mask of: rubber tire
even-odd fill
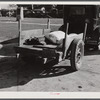
[[[80,69],[82,65],[82,59],[84,55],[84,42],[80,39],[74,39],[71,45],[71,50],[70,61],[72,69],[72,70],[76,71]],[[76,57],[78,49],[80,50],[79,57],[80,55],[79,62],[78,64],[76,61],[77,60]]]

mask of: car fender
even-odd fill
[[[83,33],[78,34],[74,33],[70,33],[72,34],[67,35],[67,38],[66,45],[67,43],[66,48],[66,52],[70,46],[72,42],[75,38],[83,39]]]

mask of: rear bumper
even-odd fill
[[[96,45],[94,46],[99,45],[99,42],[95,40],[87,40],[85,44],[92,45]]]

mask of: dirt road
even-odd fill
[[[45,68],[49,66],[49,63],[44,69],[42,65],[36,64],[32,65],[28,63],[26,63],[19,59],[19,60],[16,59],[15,54],[13,47],[16,45],[15,41],[11,42],[10,41],[6,43],[5,43],[2,45],[0,45],[0,91],[30,91],[37,92],[35,91],[42,92],[73,92],[71,91],[78,92],[76,91],[92,92],[99,91],[100,93],[100,53],[99,49],[98,51],[85,52],[85,54],[82,69],[76,72],[72,72],[70,69],[70,66],[69,61],[64,61],[57,65],[47,68]],[[3,41],[9,38],[10,40],[13,36],[14,37],[18,36],[18,31],[17,22],[13,21],[3,21],[6,19],[0,19],[0,43],[2,39]],[[28,21],[26,19],[25,22],[23,22],[27,24],[23,24],[22,28],[27,30],[28,29],[32,29],[37,28],[37,25],[30,24],[27,25],[29,22],[36,23],[40,22],[44,24],[46,23],[45,19],[28,19]],[[52,19],[51,22],[51,24],[61,24],[62,22],[62,20],[58,19]],[[51,26],[52,30],[56,30],[57,26]],[[38,25],[39,29],[41,26],[42,28],[45,26],[41,25]]]
[[[93,51],[85,52],[84,61],[81,70],[80,70],[76,72],[72,72],[70,69],[70,65],[68,60],[64,61],[57,65],[49,67],[44,69],[42,65],[36,64],[32,65],[28,63],[26,63],[19,59],[19,60],[16,59],[15,54],[13,48],[13,46],[18,45],[15,43],[11,44],[4,44],[3,47],[1,45],[0,54],[0,91],[30,91],[37,92],[35,91],[42,92],[66,92],[64,91],[70,92],[74,91],[75,92],[79,91],[90,92],[99,91],[100,93],[100,51]]]

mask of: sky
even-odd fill
[[[0,8],[7,8],[8,6],[8,4],[0,4]]]
[[[0,9],[16,9],[16,4],[0,4]]]

